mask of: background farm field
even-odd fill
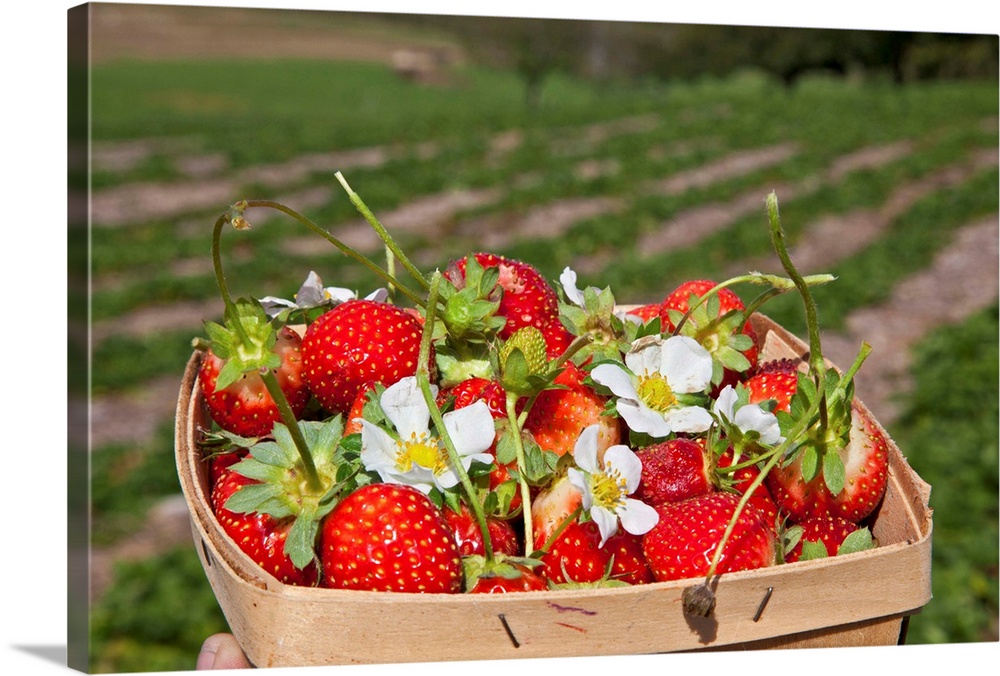
[[[226,627],[197,560],[173,463],[173,406],[193,337],[222,312],[209,254],[213,223],[229,204],[243,198],[274,199],[296,209],[349,245],[378,258],[381,246],[333,176],[338,170],[427,272],[471,251],[485,249],[530,261],[551,279],[571,265],[584,285],[611,286],[622,303],[656,302],[686,277],[725,279],[752,270],[781,272],[771,253],[762,201],[775,190],[795,261],[805,273],[833,272],[837,281],[817,291],[827,357],[848,365],[865,339],[876,349],[858,377],[858,392],[934,491],[934,599],[909,624],[908,644],[997,641],[997,596],[998,92],[996,77],[906,81],[811,70],[788,85],[764,68],[680,77],[585,77],[569,68],[555,68],[533,89],[516,66],[477,58],[448,26],[360,15],[92,5],[91,154],[74,179],[91,187],[90,228],[71,231],[71,251],[89,274],[92,446],[89,451],[91,517],[91,669],[98,672],[189,670],[203,638]],[[250,232],[224,232],[228,283],[235,294],[291,296],[311,269],[329,284],[370,292],[378,280],[299,224],[276,212],[253,211]],[[770,303],[765,312],[795,332],[803,332],[800,306],[789,296]],[[245,41],[210,50],[197,37],[222,22]],[[418,67],[404,60],[431,55]]]

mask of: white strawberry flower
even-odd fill
[[[586,309],[586,305],[584,292],[577,287],[577,281],[578,277],[576,272],[567,266],[561,273],[559,278],[560,284],[568,300],[578,307]],[[623,310],[616,309],[613,314],[623,321],[630,321],[637,324],[643,324],[642,320],[638,316],[629,313]],[[596,293],[601,293],[599,288],[591,286],[590,289]]]
[[[753,431],[759,435],[760,442],[769,445],[780,444],[784,439],[777,418],[773,413],[766,411],[759,405],[745,402],[741,404],[738,393],[730,384],[720,391],[713,408],[713,412],[725,423],[735,424],[743,434]]]
[[[386,388],[379,401],[386,416],[395,428],[397,437],[369,421],[361,419],[361,460],[367,471],[376,471],[385,483],[410,485],[428,494],[435,487],[441,490],[451,489],[459,483],[459,477],[450,460],[444,441],[430,430],[430,412],[416,379],[411,375]],[[474,461],[489,465],[493,459],[492,454],[486,452],[493,444],[495,433],[493,418],[485,401],[480,400],[474,404],[443,414],[443,423],[466,472]],[[432,385],[431,390],[435,397],[438,389]]]
[[[634,535],[643,535],[655,526],[659,518],[657,511],[649,505],[629,496],[638,488],[642,469],[641,461],[631,449],[624,445],[614,445],[606,450],[602,461],[598,460],[599,442],[599,425],[591,425],[582,432],[576,443],[573,454],[577,467],[567,469],[569,482],[582,493],[582,506],[596,523],[601,535],[600,547],[618,531],[619,521],[625,531]]]
[[[577,286],[577,275],[575,271],[566,266],[560,275],[559,280],[563,290],[568,300],[577,306],[584,307],[584,293]]]
[[[357,298],[356,292],[342,287],[324,287],[321,279],[315,271],[310,271],[306,279],[294,296],[293,300],[285,299],[273,296],[265,296],[259,300],[267,315],[273,317],[287,310],[307,309],[324,306],[333,306]],[[365,299],[383,301],[389,297],[386,289],[380,288],[368,295]]]
[[[711,354],[695,340],[684,336],[674,336],[664,339],[660,336],[646,336],[634,342],[624,358],[624,363],[605,363],[597,365],[591,372],[593,380],[609,388],[616,397],[617,411],[633,431],[648,434],[655,438],[665,437],[673,433],[700,433],[708,430],[713,421],[710,412],[697,404],[710,387],[713,367]]]

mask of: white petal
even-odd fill
[[[623,321],[628,321],[632,323],[640,326],[644,324],[644,320],[640,316],[623,311],[617,309],[613,314],[618,318]]]
[[[297,292],[295,296],[296,304],[301,307],[312,307],[320,304],[324,300],[321,277],[314,271],[310,271],[306,279]]]
[[[570,267],[565,267],[559,278],[560,283],[568,299],[573,303],[582,307],[584,306],[584,294],[576,287],[577,279],[577,274]]]
[[[754,430],[760,433],[760,438],[763,443],[771,445],[778,443],[783,439],[776,416],[763,410],[759,405],[751,404],[741,408],[736,412],[734,422],[744,432]]]
[[[356,298],[355,292],[349,289],[338,287],[327,287],[323,289],[324,299],[331,299],[339,303],[343,303]]]
[[[631,494],[636,490],[641,479],[642,465],[641,461],[635,453],[628,447],[624,445],[616,445],[608,448],[604,456],[604,463],[606,471],[613,467],[626,482],[626,494]]]
[[[661,414],[636,401],[619,400],[617,404],[617,410],[630,429],[636,432],[645,433],[657,438],[669,435],[673,430]]]
[[[442,416],[445,427],[459,455],[463,456],[480,453],[491,447],[495,439],[495,424],[486,401],[478,400],[473,404],[447,413]]]
[[[634,342],[631,350],[625,354],[625,364],[632,372],[639,376],[644,376],[661,373],[663,359],[662,350],[665,343],[657,336],[648,336]]]
[[[434,481],[437,486],[443,490],[447,490],[454,487],[459,483],[459,479],[457,473],[449,468],[434,475]]]
[[[733,411],[738,399],[738,395],[732,385],[728,385],[720,391],[713,408],[714,413],[718,416],[730,421],[733,421]]]
[[[386,416],[395,427],[400,436],[405,439],[414,434],[426,433],[429,428],[430,414],[415,377],[406,377],[386,389],[380,400],[381,405]]]
[[[614,513],[601,506],[594,506],[590,511],[591,518],[595,521],[601,534],[601,541],[599,547],[603,547],[607,540],[618,532],[618,516]]]
[[[705,431],[711,426],[713,419],[707,410],[697,406],[674,407],[664,414],[665,421],[672,431],[687,433],[700,433]]]
[[[598,441],[600,429],[600,425],[594,424],[585,428],[580,434],[575,444],[573,455],[575,461],[578,467],[589,473],[595,473],[600,471],[598,460]]]
[[[269,306],[296,307],[295,302],[285,299],[272,296],[266,296],[259,299],[260,303],[266,308]]]
[[[590,372],[594,381],[609,388],[615,396],[634,401],[639,399],[631,374],[618,365],[608,363],[598,365]]]
[[[380,302],[385,302],[388,298],[388,290],[384,288],[379,288],[374,291],[365,297],[366,300],[372,300]]]
[[[686,336],[673,336],[664,342],[661,371],[666,378],[672,390],[678,393],[692,393],[705,391],[711,383],[713,365],[710,353],[696,341]]]
[[[625,504],[619,508],[617,513],[623,529],[633,535],[642,535],[650,531],[658,522],[660,514],[651,506],[638,500],[629,498],[625,500]]]
[[[367,420],[361,420],[361,448],[360,459],[367,470],[382,473],[383,469],[395,467],[396,447],[396,441],[386,432]]]
[[[584,510],[589,510],[593,503],[592,492],[591,494],[588,478],[586,474],[577,468],[567,468],[567,477],[569,484],[578,490],[582,497],[582,506]]]

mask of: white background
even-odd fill
[[[5,406],[16,405],[3,416],[5,442],[0,447],[3,463],[3,536],[0,540],[4,594],[0,599],[5,626],[2,661],[10,674],[63,673],[66,639],[66,431],[65,264],[66,89],[65,58],[67,10],[76,4],[49,0],[23,0],[5,6],[0,48],[4,49],[1,110],[3,114],[2,178],[3,290],[7,315],[3,354],[7,361]],[[983,0],[949,0],[915,9],[913,3],[843,0],[816,8],[800,1],[696,2],[654,11],[647,0],[619,0],[583,9],[582,4],[544,0],[487,0],[474,3],[420,0],[419,4],[370,0],[363,2],[256,2],[159,0],[158,4],[251,6],[358,11],[386,11],[679,22],[989,33],[998,33],[997,10]],[[515,669],[520,674],[547,673],[558,670],[670,673],[726,668],[748,672],[877,673],[891,660],[892,668],[935,673],[965,663],[997,663],[997,643],[947,647],[909,646],[902,649],[850,649],[775,657],[774,653],[628,657],[434,664],[433,672],[499,674]],[[337,673],[346,674],[403,673],[399,667],[272,669],[275,674]],[[404,673],[429,672],[431,668],[409,666]]]

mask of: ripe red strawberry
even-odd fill
[[[479,576],[467,593],[485,593],[489,594],[522,592],[529,591],[543,591],[549,588],[545,578],[538,573],[534,567],[509,561],[504,563],[505,569],[502,574],[496,573],[485,573]]]
[[[320,532],[320,556],[323,572],[323,585],[331,588],[422,593],[456,593],[462,590],[462,570],[458,546],[443,513],[422,493],[413,487],[387,484],[369,484],[358,489],[343,499],[325,519]]]
[[[678,502],[666,502],[656,507],[660,517],[656,526],[643,536],[643,550],[656,581],[662,581],[702,577],[708,574],[713,557],[739,502],[739,497],[727,492],[717,491]],[[775,561],[776,543],[773,531],[765,525],[756,510],[742,510],[715,570],[716,574],[754,569],[772,565]]]
[[[220,390],[216,388],[219,375],[226,362],[209,348],[205,351],[199,371],[200,387],[204,393],[210,416],[224,430],[244,437],[256,437],[270,434],[274,423],[281,420],[279,411],[258,372],[254,371],[242,374],[236,381]],[[274,373],[295,417],[301,415],[312,396],[302,376],[301,337],[289,327],[284,327],[279,331],[273,351],[281,358],[281,364]]]
[[[545,340],[547,357],[550,359],[555,359],[562,355],[570,346],[575,338],[575,335],[564,326],[561,321],[557,318],[541,328]]]
[[[556,377],[554,383],[562,387],[543,390],[537,397],[525,421],[524,429],[529,431],[542,449],[561,455],[572,453],[580,433],[588,426],[595,424],[600,425],[598,458],[603,455],[603,450],[619,442],[621,433],[618,420],[614,417],[603,415],[607,399],[584,382],[585,374],[581,368],[568,362],[565,369]]]
[[[353,403],[360,388],[367,383],[379,382],[387,386],[416,373],[422,329],[420,322],[411,314],[389,303],[367,300],[350,300],[335,307],[322,315],[309,325],[302,342],[303,378],[321,405],[330,413],[346,413]]]
[[[669,501],[678,501],[714,490],[710,461],[703,446],[688,438],[675,438],[638,449],[636,453],[642,464],[642,472],[639,486],[635,492],[634,497],[652,506]]]
[[[689,280],[682,283],[666,296],[660,305],[659,313],[664,331],[671,331],[676,327],[669,311],[674,311],[683,315],[690,309],[690,299],[692,295],[698,297],[703,296],[716,286],[716,282],[709,280]],[[741,299],[729,289],[722,289],[717,294],[720,303],[719,312],[720,316],[732,310],[744,310],[745,306]]]
[[[653,319],[661,316],[662,303],[649,303],[629,310],[628,314],[638,317],[643,323],[647,323]]]
[[[804,480],[801,455],[786,466],[778,464],[766,477],[767,486],[777,505],[795,521],[826,515],[836,516],[858,523],[876,509],[885,491],[888,475],[888,448],[885,436],[871,416],[860,409],[856,402],[852,404],[852,419],[849,442],[838,452],[844,467],[844,487],[838,494],[832,496],[821,471],[809,482]]]
[[[362,385],[359,389],[344,421],[344,428],[343,435],[346,436],[352,434],[361,432],[362,426],[358,419],[363,418],[363,412],[368,400],[368,394],[375,387],[371,382]]]
[[[642,546],[642,536],[634,535],[620,530],[616,535],[611,536],[605,544],[604,550],[607,551],[612,562],[610,579],[622,581],[632,585],[649,583],[654,581],[653,575],[647,563]]]
[[[785,561],[790,563],[801,559],[804,542],[821,543],[826,547],[827,556],[836,556],[841,545],[850,534],[858,530],[859,526],[855,523],[839,517],[819,517],[804,520],[799,525],[802,529],[801,537],[794,547],[784,555]]]
[[[506,324],[497,334],[504,340],[524,326],[532,326],[541,329],[553,321],[558,321],[558,296],[551,285],[534,266],[521,261],[486,252],[473,254],[477,262],[484,268],[498,267],[500,272],[498,285],[503,291],[499,304],[498,315],[506,318]],[[466,259],[462,258],[454,262],[445,274],[459,289],[465,274]]]
[[[462,556],[477,555],[485,555],[485,551],[481,529],[474,515],[466,504],[462,502],[461,513],[447,507],[443,511],[446,519],[452,530]],[[486,516],[486,522],[489,533],[493,553],[515,556],[520,552],[520,546],[516,532],[510,522],[494,517]]]
[[[442,408],[449,404],[456,410],[460,409],[472,404],[481,399],[486,402],[494,419],[506,419],[506,394],[500,383],[489,379],[472,376],[452,386],[440,390],[437,397],[437,405]]]
[[[798,362],[790,359],[780,359],[771,361],[758,365],[744,383],[749,395],[749,403],[759,404],[767,400],[774,400],[776,404],[775,411],[789,411],[790,401],[797,388],[798,372]]]
[[[640,584],[651,581],[651,573],[642,554],[641,537],[622,532],[613,536],[601,547],[601,534],[595,521],[581,521],[574,519],[560,533],[541,557],[544,564],[544,576],[553,583],[589,583],[604,580],[618,580],[631,584]],[[536,536],[536,544],[540,549],[543,544]]]
[[[220,456],[220,461],[213,470],[218,478],[211,491],[211,500],[213,511],[224,531],[232,538],[236,545],[264,570],[285,584],[303,586],[316,586],[319,578],[319,568],[315,561],[303,569],[297,569],[283,549],[293,520],[289,519],[278,520],[268,514],[234,512],[225,508],[226,501],[243,487],[257,482],[234,471],[229,467],[239,458],[239,454],[234,453]]]

